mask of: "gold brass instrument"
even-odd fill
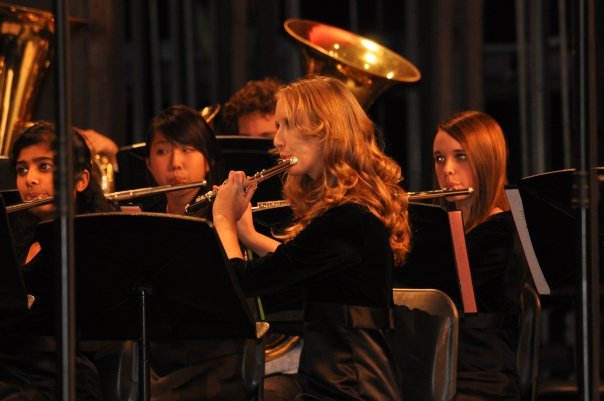
[[[105,194],[105,196],[108,200],[117,201],[122,201],[152,195],[174,191],[175,191],[206,186],[207,182],[205,180],[188,183],[175,185],[167,185],[127,190]],[[12,213],[48,204],[54,202],[54,196],[46,198],[23,202],[18,204],[6,206],[7,213]]]
[[[107,155],[103,154],[95,154],[92,158],[93,163],[97,165],[99,169],[100,175],[99,179],[101,188],[103,193],[107,194],[113,192],[115,188],[115,174],[114,167],[110,159]]]
[[[0,155],[7,155],[17,135],[21,133],[31,122],[33,104],[39,88],[51,61],[54,31],[54,18],[52,13],[25,7],[0,2]],[[101,187],[104,193],[112,192],[114,188],[114,169],[107,155],[98,154],[93,156],[93,162],[99,167]],[[70,18],[70,23],[84,23],[80,20]]]
[[[201,109],[199,113],[200,113],[201,117],[212,127],[213,127],[213,123],[216,116],[217,116],[221,109],[221,104],[214,104],[212,105],[206,106]]]
[[[376,98],[394,84],[401,83],[412,83],[418,81],[421,75],[418,69],[410,62],[401,56],[371,40],[342,29],[336,27],[313,21],[298,19],[287,19],[284,24],[285,31],[300,44],[306,61],[307,74],[319,74],[334,77],[344,82],[353,93],[364,109],[368,109]]]
[[[299,161],[296,157],[290,157],[292,158],[280,160],[277,165],[267,169],[262,170],[247,179],[244,183],[244,188],[246,189],[256,185],[265,180],[283,172],[294,165]],[[214,189],[204,194],[199,196],[192,202],[185,207],[185,212],[188,214],[193,214],[202,206],[214,200],[218,192],[218,189]]]
[[[470,188],[454,189],[447,189],[431,190],[416,192],[407,192],[409,202],[412,201],[442,198],[452,196],[464,195],[473,193],[473,188],[469,187]],[[289,202],[285,200],[275,200],[269,201],[257,202],[256,206],[252,206],[252,212],[284,207],[289,207]]]
[[[42,78],[47,70],[50,62],[52,37],[54,33],[54,23],[52,14],[29,8],[0,3],[0,94],[1,98],[0,109],[0,155],[7,155],[16,135],[24,129],[25,125],[31,118],[33,102]]]

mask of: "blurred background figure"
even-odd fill
[[[233,94],[225,104],[222,113],[222,122],[223,126],[222,130],[226,134],[235,134],[273,138],[276,132],[275,121],[274,115],[276,103],[275,94],[280,87],[284,84],[276,78],[266,78],[262,80],[248,81],[243,87]]]

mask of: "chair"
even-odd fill
[[[400,369],[402,390],[405,401],[449,401],[454,398],[456,390],[458,325],[458,314],[455,305],[445,293],[434,289],[394,289],[394,328],[390,338],[396,361]]]
[[[517,362],[519,378],[520,393],[522,401],[534,401],[536,398],[536,391],[539,369],[539,358],[541,331],[541,309],[539,297],[535,290],[530,284],[526,283],[523,289],[521,302],[522,306],[521,325],[517,355]]]
[[[95,364],[99,373],[103,398],[107,401],[138,401],[140,389],[137,359],[139,350],[136,341],[102,342],[95,356]],[[263,401],[263,390],[262,386],[264,374],[264,346],[261,339],[257,343],[252,339],[245,342],[241,359],[241,372],[246,394],[241,396],[250,401]]]

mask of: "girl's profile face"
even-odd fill
[[[438,181],[439,186],[443,189],[461,189],[471,187],[476,189],[473,175],[466,152],[460,143],[444,131],[439,130],[435,137],[433,145],[433,153],[435,173]],[[445,198],[450,202],[458,202],[470,198],[469,194]]]
[[[16,179],[17,189],[23,202],[48,198],[54,196],[54,183],[53,179],[54,165],[54,153],[46,143],[40,143],[23,148],[19,153],[16,164]],[[52,217],[54,210],[53,203],[29,209],[30,212],[44,220]]]
[[[276,105],[275,121],[277,129],[273,142],[279,153],[281,159],[286,159],[294,156],[298,158],[297,164],[288,169],[288,174],[293,176],[300,175],[307,175],[316,180],[323,168],[322,150],[320,144],[319,139],[314,137],[308,138],[303,136],[292,127],[286,113],[286,109],[281,98]]]

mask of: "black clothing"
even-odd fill
[[[151,198],[149,202],[141,205],[141,209],[145,212],[166,213],[167,201],[165,195],[157,195]],[[210,221],[212,220],[212,203],[208,203],[201,206],[193,213],[188,215],[195,217],[198,217],[206,219]],[[203,195],[208,191],[206,187],[202,187],[192,199],[189,203],[192,203],[198,196]]]
[[[392,305],[392,280],[393,256],[389,242],[389,234],[381,221],[362,206],[347,204],[332,208],[314,220],[292,240],[278,246],[275,252],[253,260],[231,259],[229,263],[239,277],[244,292],[250,295],[262,295],[280,292],[303,285],[304,299],[304,343],[300,363],[299,376],[303,392],[295,400],[401,400],[394,360],[383,332],[389,328],[389,309]]]
[[[458,356],[458,371],[457,392],[459,400],[463,400],[465,395],[484,400],[519,400],[519,382],[516,358],[519,332],[520,300],[526,272],[523,256],[517,251],[515,227],[510,211],[494,215],[467,233],[466,242],[478,312],[475,316],[470,315],[460,320]]]
[[[22,276],[28,292],[35,300],[25,316],[3,331],[0,340],[0,400],[46,400],[51,401],[56,399],[57,348],[54,336],[54,287],[55,283],[52,269],[45,262],[43,252],[40,252],[27,264],[22,267]],[[98,401],[102,399],[99,376],[96,368],[87,355],[79,350],[76,353],[76,400]]]
[[[279,373],[268,376],[265,376],[263,383],[263,399],[266,401],[292,401],[295,397],[295,396],[301,392],[301,388],[297,380],[297,374],[287,374]]]

